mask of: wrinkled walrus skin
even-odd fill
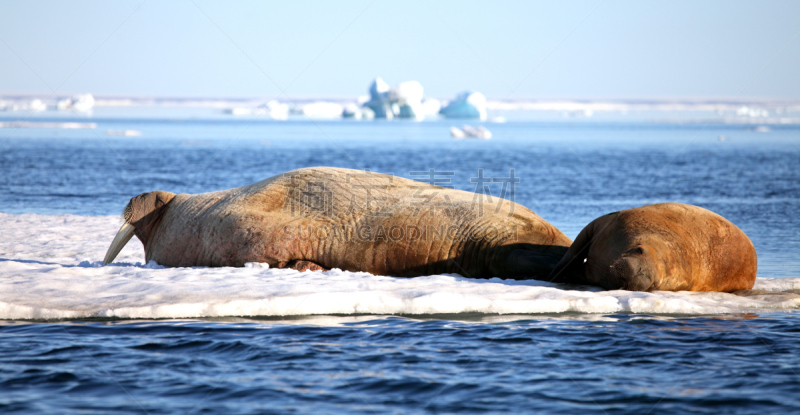
[[[457,273],[470,278],[546,278],[572,242],[563,233],[530,210],[508,200],[440,187],[389,175],[337,168],[318,167],[300,169],[250,185],[223,191],[193,195],[155,191],[134,197],[125,209],[124,217],[144,246],[146,260],[170,267],[208,266],[242,266],[247,262],[265,262],[271,267],[313,270],[337,268],[383,275],[409,277],[442,273]]]
[[[708,291],[733,292],[752,288],[756,278],[757,258],[754,246],[745,233],[720,215],[696,206],[676,203],[663,203],[615,212],[596,219],[581,231],[567,253],[548,278],[552,281],[600,286],[606,289],[623,289],[639,291]]]

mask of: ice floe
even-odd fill
[[[41,99],[36,98],[29,101],[25,100],[19,101],[17,102],[13,101],[9,101],[0,99],[0,111],[17,111],[38,112],[45,111],[47,107],[46,103]]]
[[[9,122],[0,122],[0,128],[44,128],[67,129],[95,129],[98,124],[91,122],[45,122],[23,121],[13,121]]]
[[[631,313],[688,315],[796,310],[800,304],[799,295],[787,291],[800,289],[800,278],[782,279],[758,278],[754,292],[747,296],[719,293],[601,291],[597,288],[568,286],[538,281],[490,280],[472,280],[455,275],[437,275],[408,279],[346,271],[308,272],[269,268],[266,264],[250,263],[244,268],[164,268],[155,263],[143,264],[143,248],[134,238],[110,266],[100,266],[103,256],[121,221],[115,216],[38,215],[32,214],[14,215],[0,214],[0,300],[0,319],[148,318],[170,318],[339,314],[440,314],[463,313],[503,314],[574,313]]]
[[[137,137],[142,135],[141,131],[137,130],[129,129],[125,130],[107,130],[104,134],[111,136]]]
[[[232,115],[247,116],[263,116],[277,120],[287,120],[289,113],[289,104],[281,103],[275,100],[273,100],[264,105],[252,107],[235,107],[226,109],[225,112]]]
[[[460,128],[454,126],[450,128],[451,137],[456,139],[473,138],[482,139],[487,140],[492,138],[492,133],[486,128],[482,126],[473,127],[468,125],[462,125],[462,127]]]

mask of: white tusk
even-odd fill
[[[111,244],[104,258],[103,265],[111,263],[134,235],[134,226],[126,222],[122,225]]]

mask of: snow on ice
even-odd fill
[[[538,281],[490,280],[471,280],[455,275],[437,275],[408,279],[334,270],[323,272],[301,272],[283,269],[270,269],[266,264],[250,263],[244,268],[166,268],[154,263],[143,264],[143,248],[134,238],[111,265],[102,267],[101,260],[120,223],[120,218],[113,216],[38,215],[34,214],[13,215],[0,213],[0,230],[4,237],[0,242],[0,319],[149,318],[172,318],[341,314],[418,314],[482,313],[489,314],[575,313],[715,314],[798,309],[797,295],[779,292],[800,288],[800,279],[757,279],[756,288],[767,292],[757,296],[744,297],[723,293],[653,292],[602,291],[596,288],[567,286]]]

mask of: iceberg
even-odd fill
[[[342,114],[342,118],[347,118],[359,120],[362,119],[374,119],[374,112],[368,107],[360,107],[357,105],[352,103],[345,105]]]
[[[375,118],[375,114],[373,110],[371,108],[367,107],[360,107],[360,108],[362,119],[366,119],[371,120]]]
[[[231,108],[224,111],[227,113],[233,115],[253,115],[257,113],[257,108],[243,107],[237,107],[235,108]]]
[[[344,106],[342,113],[342,117],[345,118],[362,119],[362,113],[360,109],[357,105],[351,103]]]
[[[42,99],[35,98],[30,101],[18,101],[16,102],[12,101],[0,100],[0,111],[25,111],[38,112],[43,111],[47,109],[47,105]]]
[[[72,97],[58,100],[56,106],[56,110],[65,111],[72,110],[82,112],[91,112],[95,104],[95,99],[92,94],[81,94]]]
[[[19,110],[19,106],[16,102],[2,100],[1,102],[0,100],[0,110],[5,111],[15,111]]]
[[[382,78],[378,77],[372,83],[369,88],[370,98],[362,107],[369,108],[373,113],[375,118],[393,119],[394,115],[388,97],[388,93],[390,88],[386,82]]]
[[[371,101],[377,101],[384,100],[388,94],[390,87],[382,78],[378,77],[372,83],[369,88],[370,98]]]
[[[269,116],[273,119],[280,120],[284,120],[288,119],[289,112],[289,108],[288,104],[279,103],[277,100],[274,100],[269,102],[266,106],[267,112]]]
[[[486,99],[484,95],[479,92],[465,91],[458,95],[454,100],[449,102],[445,107],[440,110],[440,114],[447,118],[460,118],[485,120],[487,116],[486,109]]]
[[[437,116],[441,109],[441,103],[438,99],[432,98],[427,98],[422,101],[422,110],[425,116]]]
[[[62,99],[58,100],[56,106],[57,110],[61,111],[65,111],[69,110],[72,104],[72,102],[71,98],[64,98],[66,99]]]
[[[390,88],[389,86],[382,78],[378,77],[371,84],[369,89],[370,97],[369,101],[364,103],[363,107],[368,108],[373,112],[375,118],[393,119],[395,113],[391,107],[391,103],[388,96]]]
[[[265,115],[277,120],[287,120],[289,113],[289,108],[288,104],[281,104],[276,99],[266,104],[258,107],[236,107],[225,110],[225,112],[229,114],[242,116]]]
[[[389,91],[389,98],[396,101],[400,104],[411,103],[421,103],[423,98],[423,93],[424,89],[420,83],[416,81],[407,81],[399,84],[394,88]]]
[[[83,95],[78,95],[73,98],[72,107],[74,110],[82,112],[90,112],[95,104],[95,100],[92,94],[81,94]]]
[[[343,106],[339,104],[331,102],[324,102],[320,101],[307,104],[302,106],[302,113],[307,117],[313,119],[323,119],[338,118],[342,116],[343,112]]]
[[[37,112],[43,111],[47,109],[47,105],[40,99],[34,99],[28,104],[28,108],[32,111]]]
[[[396,118],[422,120],[430,112],[430,108],[425,106],[423,101],[424,89],[420,83],[416,81],[409,81],[403,82],[392,88],[380,77],[374,80],[370,86],[369,91],[370,95],[369,100],[364,103],[362,108],[370,110],[375,118],[390,119]]]
[[[418,81],[408,81],[400,83],[396,88],[390,90],[389,95],[390,99],[397,104],[398,108],[396,115],[400,118],[420,120],[424,119],[425,115],[423,109],[422,103],[423,95],[423,87]]]

